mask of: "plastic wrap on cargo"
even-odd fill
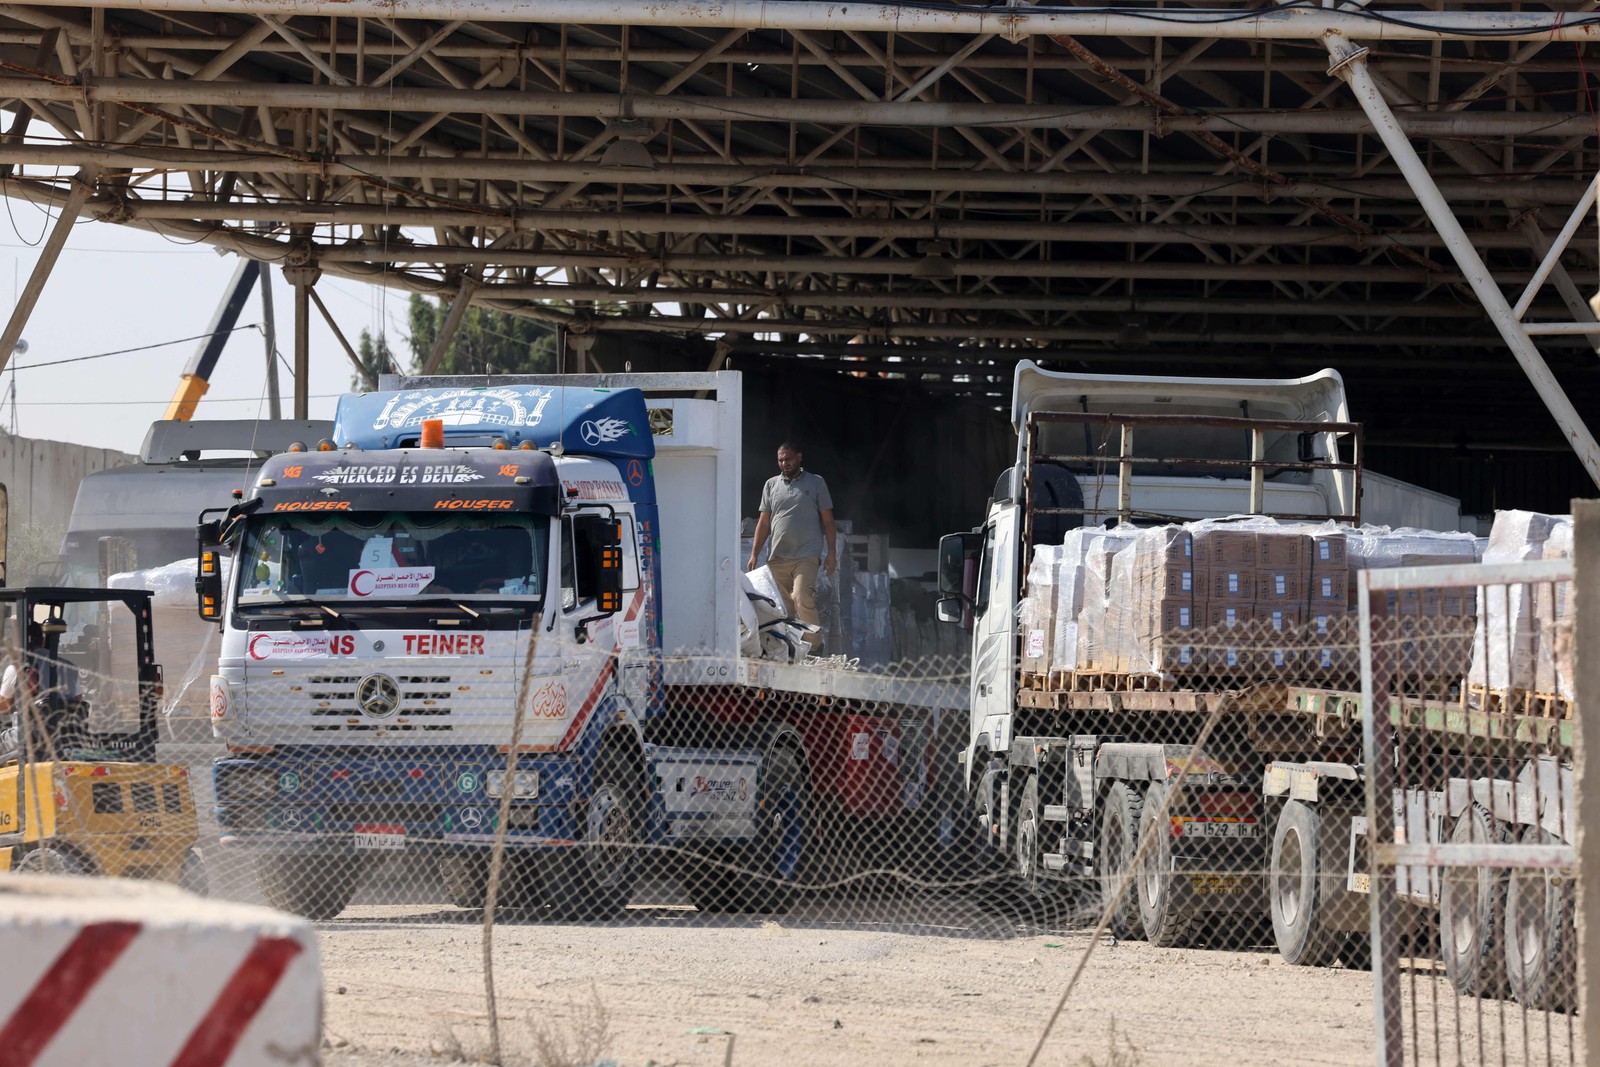
[[[1086,542],[1084,551],[1082,607],[1078,615],[1076,668],[1082,670],[1109,671],[1115,669],[1108,665],[1108,652],[1105,641],[1106,617],[1110,603],[1114,560],[1117,553],[1132,544],[1134,534],[1130,531],[1098,532]]]
[[[1540,690],[1538,671],[1540,632],[1536,614],[1537,586],[1517,584],[1484,588],[1468,677],[1469,683],[1495,691]],[[1544,558],[1546,544],[1553,532],[1567,520],[1562,517],[1524,511],[1497,512],[1483,559],[1484,564],[1507,564]],[[1554,622],[1551,618],[1550,690],[1555,691]],[[1570,689],[1570,680],[1561,685]]]
[[[1108,600],[1105,611],[1103,640],[1105,665],[1096,668],[1116,673],[1127,673],[1130,669],[1130,663],[1137,660],[1134,644],[1135,608],[1133,601],[1133,577],[1136,548],[1134,544],[1130,544],[1116,553],[1111,562],[1111,572],[1107,587]]]
[[[1471,534],[1364,525],[1346,533],[1348,568],[1353,571],[1404,566],[1424,557],[1442,562],[1457,561],[1464,563],[1473,562],[1477,555],[1476,540]]]
[[[1533,612],[1537,628],[1535,655],[1535,690],[1545,693],[1553,693],[1569,700],[1574,698],[1574,668],[1572,652],[1572,582],[1544,582],[1533,586],[1534,603]],[[1572,559],[1573,550],[1573,527],[1569,518],[1563,516],[1550,530],[1542,550],[1542,558],[1546,560]]]
[[[1044,597],[1031,593],[1021,598],[1016,609],[1018,631],[1021,637],[1020,668],[1025,673],[1040,673],[1048,670],[1048,656],[1051,643],[1049,629],[1050,602]]]
[[[1206,604],[1205,571],[1196,568],[1194,537],[1189,527],[1169,526],[1141,530],[1133,546],[1117,556],[1112,585],[1120,590],[1125,566],[1128,594],[1118,599],[1127,605],[1127,625],[1111,632],[1121,635],[1122,670],[1131,673],[1167,673],[1196,666],[1193,634],[1202,624],[1196,607]]]
[[[1019,604],[1019,629],[1022,636],[1021,670],[1031,673],[1046,673],[1051,669],[1055,640],[1054,614],[1056,599],[1056,585],[1059,575],[1059,563],[1063,550],[1061,546],[1045,544],[1034,547],[1026,581],[1026,618]]]
[[[1085,563],[1090,543],[1097,538],[1107,536],[1103,530],[1095,527],[1081,527],[1067,532],[1060,550],[1055,585],[1054,630],[1051,657],[1051,670],[1070,670],[1077,667],[1079,617],[1084,605]]]

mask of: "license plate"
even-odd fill
[[[406,844],[405,827],[401,825],[383,825],[357,824],[354,833],[354,848],[359,849],[384,850],[403,850]]]
[[[1191,822],[1186,825],[1182,836],[1200,838],[1223,838],[1246,839],[1259,837],[1259,827],[1255,823]]]
[[[1191,887],[1193,892],[1199,895],[1222,894],[1230,895],[1239,893],[1245,890],[1248,884],[1245,876],[1233,874],[1192,874],[1191,879]]]

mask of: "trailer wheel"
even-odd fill
[[[1142,799],[1135,786],[1116,780],[1108,789],[1102,812],[1097,865],[1099,869],[1102,903],[1115,900],[1109,918],[1109,931],[1118,939],[1137,940],[1145,936],[1131,864],[1137,844],[1142,804]]]
[[[1280,811],[1274,833],[1268,877],[1270,909],[1274,935],[1280,955],[1291,965],[1325,966],[1343,958],[1356,959],[1360,948],[1347,945],[1354,933],[1347,929],[1351,909],[1361,904],[1346,887],[1344,862],[1349,842],[1348,824],[1336,817],[1326,818],[1323,811],[1300,800],[1287,800]]]
[[[349,904],[366,868],[366,863],[347,855],[315,856],[301,853],[269,854],[258,855],[255,866],[260,888],[268,903],[280,910],[291,912],[313,920],[325,920],[337,917]]]
[[[1167,830],[1167,814],[1165,807],[1168,791],[1165,783],[1152,783],[1144,797],[1139,844],[1144,850],[1135,878],[1140,916],[1148,942],[1159,947],[1184,947],[1191,942],[1196,919],[1202,914],[1182,890],[1180,881],[1174,876],[1171,838]],[[1148,844],[1144,840],[1146,822],[1151,822]]]
[[[1511,991],[1518,1001],[1529,1008],[1564,1011],[1574,1008],[1576,981],[1576,942],[1573,882],[1556,872],[1537,870],[1516,870],[1508,875],[1506,892],[1504,946],[1507,979]],[[1541,828],[1530,827],[1521,835],[1525,844],[1559,844],[1559,839]]]
[[[89,863],[74,852],[50,845],[44,844],[31,849],[14,864],[13,871],[24,873],[46,874],[70,876],[85,876],[93,873]]]
[[[573,920],[608,920],[617,917],[628,904],[639,876],[642,841],[642,800],[640,783],[632,782],[627,761],[613,754],[602,758],[597,768],[591,795],[584,807],[580,824],[584,837],[577,844],[556,849],[543,856],[543,883],[555,918]]]
[[[800,757],[788,746],[774,748],[768,759],[766,778],[761,785],[756,838],[752,848],[712,852],[690,865],[684,885],[697,909],[706,912],[776,913],[790,907],[812,844],[809,775]]]
[[[1438,919],[1441,951],[1445,969],[1457,993],[1467,996],[1495,997],[1505,993],[1505,955],[1499,942],[1504,933],[1506,885],[1502,871],[1485,867],[1457,867],[1444,870],[1441,880]],[[1456,822],[1449,837],[1452,844],[1507,843],[1510,839],[1508,828],[1475,803]]]

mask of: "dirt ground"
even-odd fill
[[[1089,939],[1087,933],[1044,929],[952,898],[808,904],[776,920],[704,916],[682,905],[635,905],[626,919],[605,925],[512,920],[494,931],[505,1061],[557,1067],[560,1042],[572,1064],[608,1059],[623,1067],[642,1065],[887,1064],[1024,1065]],[[1099,946],[1038,1061],[1044,1064],[1232,1064],[1266,1055],[1275,1062],[1353,1064],[1373,1062],[1370,972],[1292,968],[1269,951],[1168,950],[1105,940]],[[478,915],[453,909],[366,904],[321,927],[327,985],[326,1026],[330,1067],[382,1067],[476,1059],[487,1051]],[[596,1004],[607,1018],[610,1038],[599,1048],[582,1040],[595,1031]]]

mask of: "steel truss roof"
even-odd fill
[[[1330,31],[1368,48],[1363,60],[1495,281],[1514,297],[1528,282],[1600,166],[1596,115],[1583,91],[1596,3],[1501,10],[1455,1],[1446,9],[1238,5],[1216,10],[919,4],[573,2],[492,0],[147,0],[93,8],[52,2],[0,5],[0,98],[20,115],[0,141],[4,193],[299,268],[303,285],[324,272],[503,309],[559,325],[579,341],[610,329],[721,339],[720,354],[860,360],[854,371],[913,375],[927,388],[999,397],[1021,354],[1073,361],[1091,369],[1242,373],[1331,366],[1400,392],[1395,423],[1373,440],[1459,443],[1488,417],[1524,419],[1523,430],[1485,429],[1474,440],[1550,440],[1555,434],[1399,164],[1329,60]],[[1594,223],[1586,217],[1524,319],[1589,322],[1597,261]],[[1582,413],[1600,411],[1594,337],[1543,335],[1538,346]],[[1443,403],[1418,406],[1415,389],[1427,386]],[[645,166],[612,165],[624,150]]]

